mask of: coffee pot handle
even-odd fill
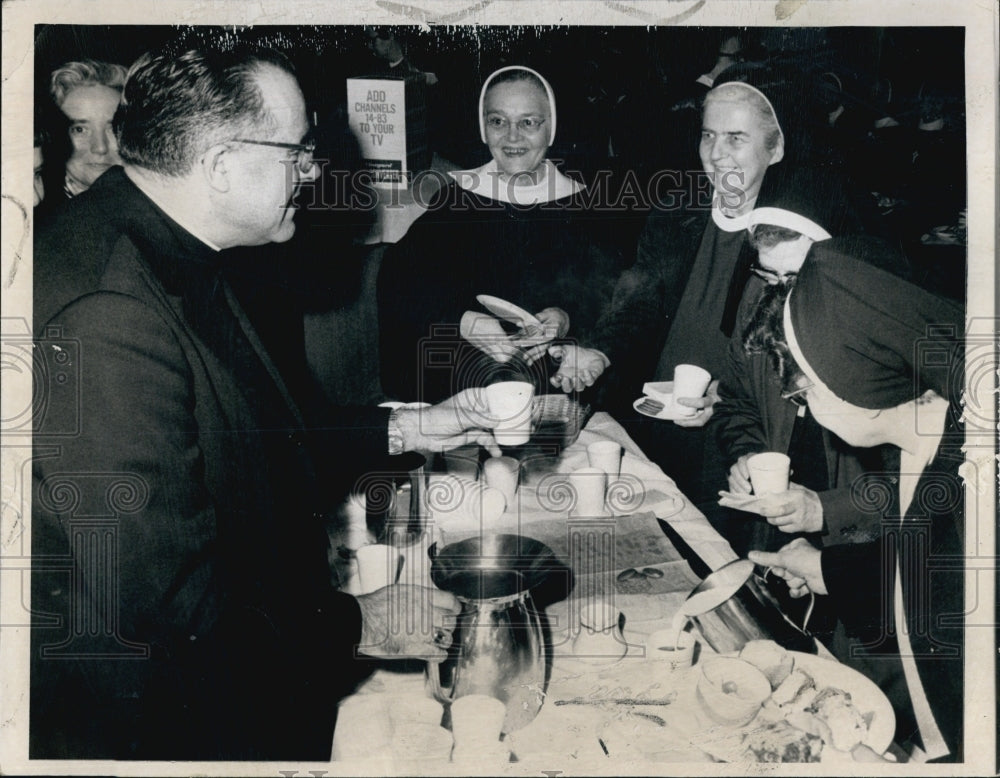
[[[787,615],[782,612],[783,617],[806,634],[810,634],[808,630],[808,625],[815,606],[815,594],[810,589],[809,594],[809,603],[803,616],[803,622],[801,626],[795,624]],[[763,583],[767,585],[768,576],[772,574],[772,567],[768,566],[760,577]],[[778,578],[777,573],[774,577]]]

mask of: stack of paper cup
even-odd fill
[[[444,726],[410,723],[394,731],[391,746],[395,767],[394,774],[409,775],[417,775],[424,774],[426,770],[435,766],[447,765],[450,759],[453,745],[452,735]]]
[[[453,529],[459,527],[475,527],[492,525],[503,513],[507,504],[505,497],[501,491],[484,483],[446,474],[435,474],[430,477],[427,492],[427,502],[437,527],[444,529]]]
[[[605,506],[605,495],[607,480],[607,475],[605,471],[596,467],[580,468],[569,474],[568,481],[575,497],[575,501],[572,511],[572,515],[580,517],[596,517],[608,515]]]
[[[423,693],[413,692],[394,695],[389,705],[389,717],[394,730],[410,724],[440,725],[443,717],[443,704]]]
[[[422,694],[414,693],[393,696],[388,704],[389,716],[392,727],[391,749],[397,766],[403,773],[410,772],[421,773],[420,767],[448,763],[453,743],[452,734],[441,725],[443,710],[441,703]]]
[[[392,729],[388,714],[387,696],[382,694],[354,694],[342,699],[338,706],[337,723],[333,738],[332,756],[335,761],[344,761],[382,759],[390,761],[390,745],[392,737]]]

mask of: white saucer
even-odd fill
[[[662,402],[659,399],[645,396],[639,398],[633,402],[633,408],[641,414],[653,418],[671,421],[696,418],[696,414],[692,414],[680,411],[673,403],[673,395],[662,395],[665,399],[669,398],[669,402],[664,402],[664,409],[657,414],[651,413],[638,407],[645,401],[650,400],[657,402]]]
[[[764,515],[761,510],[774,510],[788,503],[788,498],[779,494],[766,494],[762,495],[748,494],[737,494],[727,491],[720,491],[719,504],[737,510]]]
[[[532,326],[542,327],[542,322],[532,314],[524,309],[508,301],[490,295],[480,294],[476,298],[479,303],[492,313],[509,322],[519,326],[523,329]]]

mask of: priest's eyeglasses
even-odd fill
[[[287,149],[297,151],[295,162],[298,170],[301,174],[305,175],[311,172],[314,163],[313,156],[316,146],[315,140],[300,144],[285,143],[281,142],[235,138],[234,142]]]

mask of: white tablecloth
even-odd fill
[[[649,461],[616,421],[606,413],[596,413],[575,442],[549,463],[550,473],[521,486],[517,501],[489,529],[496,532],[517,531],[525,527],[558,535],[571,519],[567,514],[547,509],[539,495],[547,481],[588,465],[587,445],[598,440],[616,440],[623,448],[619,499],[608,498],[614,516],[605,517],[606,524],[620,524],[620,534],[641,533],[648,544],[653,536],[669,551],[674,551],[655,522],[655,518],[665,519],[712,570],[737,557],[729,545],[656,465]],[[642,678],[650,672],[643,657],[645,638],[655,630],[667,628],[689,589],[698,582],[676,552],[660,565],[651,557],[648,564],[664,568],[668,575],[658,581],[668,589],[654,594],[614,594],[613,607],[625,615],[625,629],[618,639],[627,655],[616,667]],[[550,684],[554,690],[569,683],[597,681],[601,669],[579,661],[573,654],[573,639],[579,631],[579,617],[571,613],[574,603],[568,598],[547,608],[550,622],[564,627],[552,630],[553,656]],[[388,707],[396,696],[424,691],[424,674],[412,665],[385,663],[356,692],[379,696]],[[414,766],[397,764],[373,743],[370,757],[332,764],[360,774],[386,774],[417,770],[422,773],[467,774],[471,768],[434,762]],[[532,737],[544,736],[552,715],[568,722],[582,715],[578,708],[543,706],[545,713],[533,735],[531,726],[521,737],[523,749],[530,750],[521,765],[489,765],[484,772],[538,772],[537,744],[528,747]],[[345,714],[337,724],[337,741],[352,743],[351,753],[360,753],[356,745],[384,732],[386,727]],[[433,537],[440,542],[452,542],[475,534],[481,526],[471,515],[438,517]],[[621,774],[621,761],[613,766],[589,761],[598,745],[595,738],[586,737],[586,763],[576,765],[578,771]],[[403,579],[426,582],[426,565],[417,565],[408,572],[405,562]],[[573,748],[563,739],[552,755],[563,761]],[[415,560],[423,558],[430,539],[411,551]],[[363,710],[382,710],[374,700]]]

